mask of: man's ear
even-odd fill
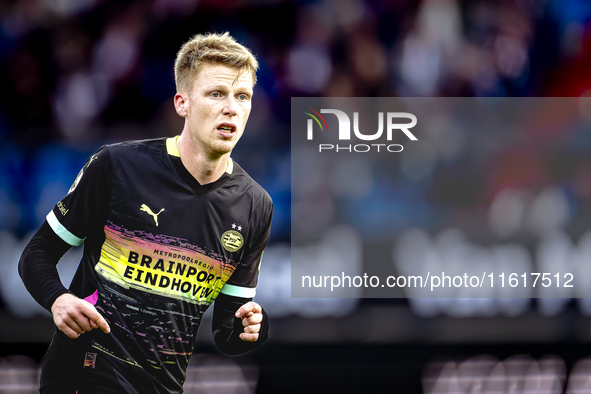
[[[176,112],[182,117],[186,117],[187,115],[188,100],[188,96],[184,93],[181,92],[177,92],[174,97],[174,103]]]

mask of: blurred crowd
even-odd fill
[[[555,355],[547,355],[537,360],[528,355],[522,354],[513,355],[502,360],[490,355],[481,354],[464,360],[448,360],[429,363],[424,370],[423,381],[424,394],[496,393],[500,392],[509,393],[570,394],[588,392],[591,388],[591,382],[589,376],[591,372],[591,360],[587,358],[576,361],[569,375],[563,359]]]

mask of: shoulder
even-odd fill
[[[270,196],[266,190],[258,183],[235,161],[233,161],[233,170],[231,175],[234,182],[239,185],[242,190],[252,196],[254,200],[266,206],[272,207],[272,200]]]
[[[161,138],[140,140],[133,140],[115,143],[104,145],[101,149],[108,151],[112,159],[119,159],[127,157],[131,154],[153,153],[162,152],[166,144],[166,137]]]
[[[106,153],[109,158],[112,169],[116,172],[123,167],[130,168],[143,168],[147,170],[157,167],[161,167],[165,157],[166,149],[166,138],[156,138],[158,139],[135,140],[115,143],[104,145],[99,151]]]

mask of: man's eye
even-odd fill
[[[247,100],[248,96],[245,94],[240,94],[239,97],[240,100]]]
[[[214,92],[210,95],[212,95],[212,97],[216,98],[221,97],[220,93],[218,92]]]

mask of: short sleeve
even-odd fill
[[[102,225],[106,219],[106,215],[110,197],[111,165],[109,153],[107,147],[102,147],[93,155],[87,161],[79,173],[65,197],[55,205],[46,218],[48,223],[54,232],[64,241],[73,247],[82,243],[92,229]]]
[[[220,293],[232,296],[246,298],[253,298],[256,293],[256,287],[258,283],[258,275],[264,250],[269,242],[270,235],[273,207],[271,199],[265,191],[265,197],[255,213],[254,235],[248,243],[248,247],[244,252],[238,266],[230,278],[223,287]]]

